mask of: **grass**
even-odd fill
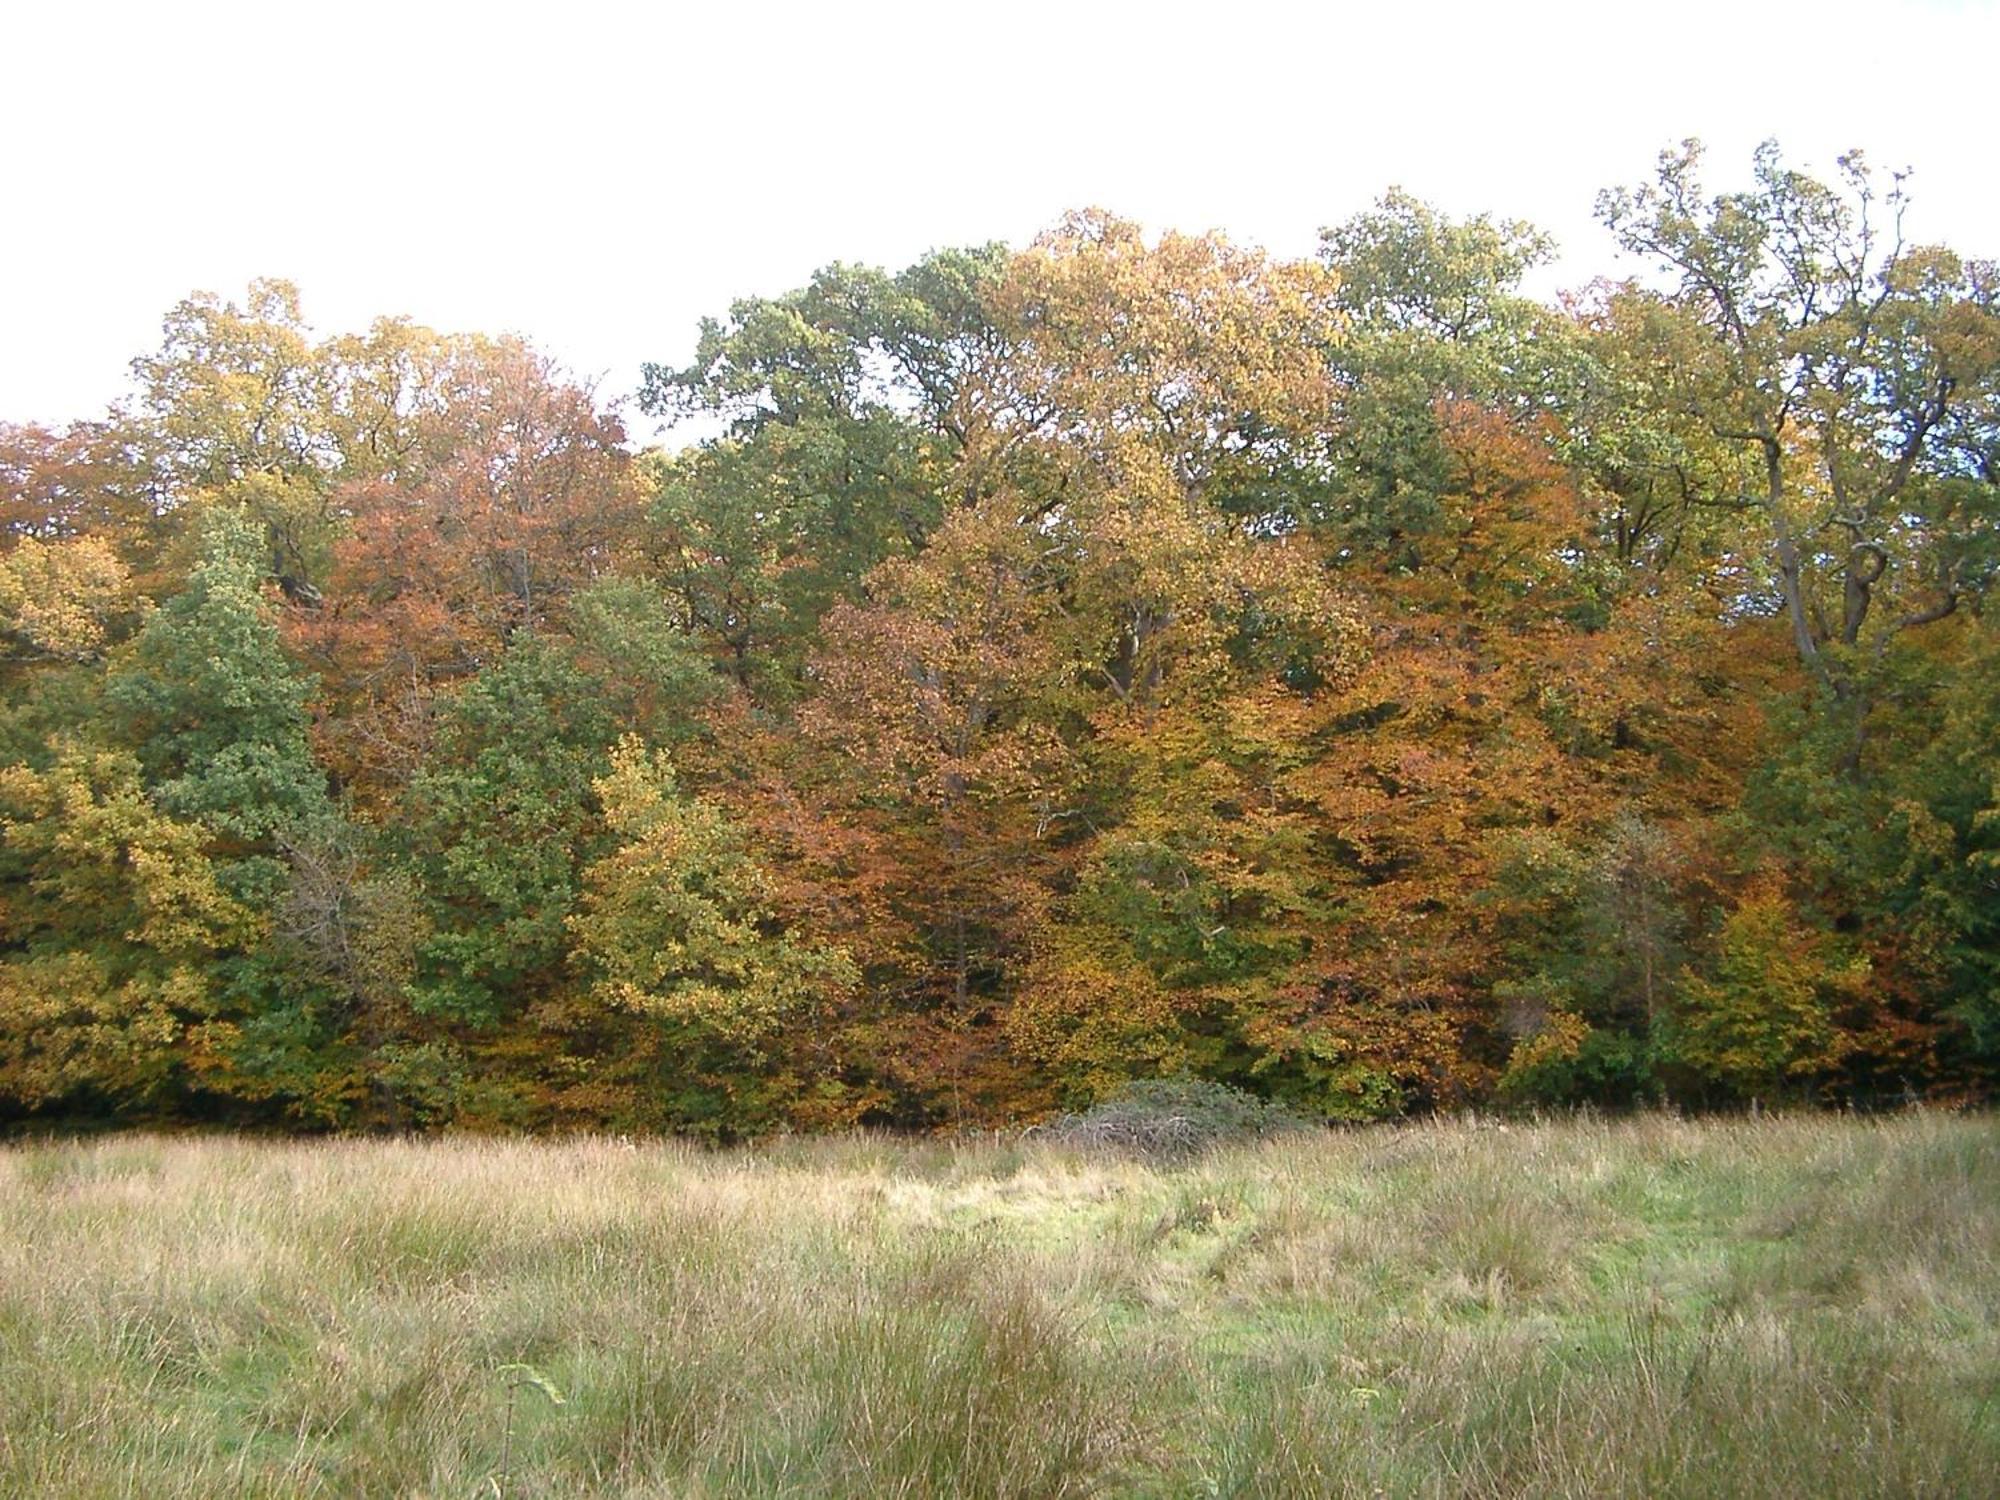
[[[273,1143],[141,1136],[0,1150],[0,1494],[38,1497],[563,1496],[1976,1496],[2000,1493],[2000,1123],[1920,1115],[1873,1122],[1832,1118],[1427,1125],[1280,1139],[1162,1168],[1046,1146],[796,1141],[736,1154],[603,1140]],[[521,1388],[520,1364],[547,1376],[565,1404]]]

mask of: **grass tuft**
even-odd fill
[[[1874,1496],[2000,1494],[2000,1130],[1991,1119],[1916,1115],[1879,1121],[1805,1117],[1695,1124],[1669,1117],[1502,1126],[1477,1121],[1251,1139],[1171,1161],[1047,1142],[969,1145],[852,1139],[725,1153],[588,1140],[292,1143],[134,1136],[0,1150],[0,1494],[60,1497],[535,1496]]]

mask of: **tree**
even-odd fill
[[[347,477],[334,492],[342,522],[322,600],[288,616],[288,637],[321,673],[329,710],[322,718],[318,742],[337,775],[364,801],[391,800],[422,763],[438,690],[488,668],[518,636],[562,629],[572,597],[629,563],[642,502],[617,420],[598,411],[592,391],[568,379],[552,361],[517,340],[433,339],[400,325],[379,325],[365,345],[335,345],[348,370],[339,427],[351,445]]]
[[[567,950],[565,922],[577,898],[581,867],[599,855],[608,836],[592,790],[620,733],[639,729],[663,741],[686,738],[714,684],[706,669],[660,607],[658,592],[643,584],[607,579],[577,593],[571,601],[569,632],[522,636],[489,668],[443,697],[427,758],[394,805],[410,868],[420,885],[432,932],[424,946],[413,996],[419,1010],[479,1030],[489,1030],[535,999],[563,992]]]
[[[547,628],[573,591],[615,567],[636,523],[638,500],[617,421],[596,411],[591,391],[567,380],[550,360],[517,341],[462,341],[442,374],[448,397],[440,410],[419,421],[406,441],[425,445],[424,457],[352,482],[338,492],[348,527],[340,543],[326,607],[314,624],[327,638],[316,644],[352,678],[464,676],[493,659],[514,634]]]
[[[1758,148],[1752,189],[1705,199],[1698,178],[1702,149],[1693,140],[1663,154],[1653,184],[1603,194],[1598,211],[1625,249],[1663,266],[1673,281],[1665,293],[1626,292],[1654,315],[1648,333],[1656,359],[1677,370],[1668,399],[1692,424],[1741,454],[1740,481],[1761,522],[1771,585],[1797,654],[1848,729],[1841,763],[1858,766],[1875,700],[1874,669],[1906,634],[1933,625],[1988,590],[1999,558],[1992,540],[2000,508],[2000,287],[1991,266],[1905,241],[1903,222],[1908,199],[1901,173],[1882,194],[1860,152],[1843,155],[1834,187],[1785,166],[1774,142]]]
[[[763,1122],[754,1113],[711,1102],[690,1119],[688,1094],[756,1095],[755,1075],[770,1071],[772,1050],[813,1053],[786,1032],[814,1026],[858,979],[847,954],[777,929],[768,876],[748,854],[741,834],[717,805],[681,792],[669,757],[628,734],[612,752],[609,771],[593,783],[614,846],[584,870],[582,895],[567,924],[594,1003],[643,1021],[638,1042],[651,1083],[683,1101],[665,1112],[674,1123],[734,1129]],[[632,1072],[633,1058],[615,1059],[618,1072]]]
[[[1333,415],[1335,392],[1320,351],[1338,326],[1330,276],[1312,263],[1277,262],[1216,235],[1163,234],[1150,245],[1136,224],[1098,211],[1073,214],[1015,258],[990,292],[996,320],[1009,338],[1009,355],[985,375],[992,389],[982,406],[1005,417],[967,448],[966,464],[988,490],[1004,484],[1042,515],[1113,494],[1124,504],[1200,501],[1216,513],[1249,518],[1268,534],[1285,523],[1272,495],[1315,466],[1314,439]]]
[[[90,535],[46,543],[28,536],[0,557],[0,638],[14,664],[46,662],[89,663],[100,659],[107,647],[139,613],[128,570],[107,542]]]
[[[965,1108],[970,1033],[989,1022],[1044,899],[1060,850],[1047,833],[1072,775],[1072,758],[1049,712],[1075,674],[1045,621],[1055,606],[1048,544],[1020,524],[1012,501],[1001,499],[953,514],[918,558],[883,564],[870,578],[870,603],[830,611],[812,672],[821,691],[801,709],[801,724],[823,756],[837,753],[846,764],[822,794],[871,833],[870,860],[884,862],[894,920],[855,948],[873,986],[908,1021],[906,1069],[941,1071],[956,1111]]]
[[[1074,872],[1038,929],[1007,1022],[1011,1043],[1075,1096],[1094,1099],[1133,1077],[1197,1071],[1283,1089],[1285,1077],[1259,1065],[1270,1060],[1248,1040],[1266,1021],[1275,997],[1312,963],[1328,930],[1335,885],[1306,804],[1291,793],[1286,780],[1307,752],[1292,738],[1309,715],[1303,698],[1283,685],[1246,672],[1211,701],[1196,695],[1146,714],[1106,712],[1081,754],[1089,776],[1077,799]]]
[[[1597,829],[1527,828],[1502,834],[1492,880],[1482,897],[1492,914],[1499,962],[1493,987],[1500,1027],[1513,1041],[1497,1091],[1519,1103],[1625,1105],[1663,1093],[1655,1046],[1687,957],[1688,914],[1707,890],[1699,842],[1709,830],[1705,820],[1684,815],[1672,826],[1625,805]]]
[[[1751,189],[1706,199],[1698,181],[1701,150],[1692,142],[1664,154],[1653,185],[1604,195],[1599,210],[1627,248],[1667,270],[1671,284],[1657,292],[1627,287],[1610,304],[1622,337],[1658,370],[1644,389],[1679,442],[1701,455],[1699,491],[1738,508],[1746,567],[1735,612],[1779,618],[1804,678],[1805,697],[1773,696],[1773,753],[1744,788],[1749,839],[1782,866],[1822,920],[1855,934],[1873,977],[1866,989],[1843,994],[1843,1083],[1871,1095],[1940,1074],[1945,1053],[1963,1057],[1966,972],[1951,957],[1976,925],[1966,866],[1980,771],[1943,747],[1954,676],[1979,660],[1977,612],[2000,563],[2000,322],[1993,267],[1906,239],[1906,175],[1882,190],[1859,152],[1841,158],[1833,185],[1787,167],[1771,143],[1758,150]]]
[[[182,301],[166,315],[160,349],[133,361],[131,370],[141,390],[136,420],[153,471],[179,504],[197,497],[248,511],[264,529],[263,571],[295,592],[309,593],[325,573],[340,524],[330,494],[342,458],[330,422],[331,378],[324,354],[304,320],[298,288],[279,280],[257,280],[242,304],[202,292]]]
[[[1670,1024],[1668,1050],[1675,1061],[1742,1098],[1772,1098],[1792,1094],[1837,1064],[1848,1044],[1834,1021],[1833,991],[1862,981],[1867,970],[1845,959],[1827,937],[1801,921],[1778,883],[1767,877],[1752,885],[1733,906],[1718,935],[1712,972],[1686,975]]]
[[[210,834],[196,823],[162,814],[141,787],[139,762],[130,754],[64,745],[46,773],[19,766],[0,769],[0,859],[7,868],[0,983],[0,1095],[32,1109],[81,1100],[117,1107],[161,1107],[226,1067],[229,1038],[217,965],[258,941],[263,924],[258,912],[230,894],[208,852]]]
[[[414,885],[371,829],[346,817],[330,817],[283,840],[286,886],[270,911],[270,933],[238,987],[256,996],[255,1004],[236,1026],[231,1049],[236,1092],[252,1099],[280,1101],[291,1117],[314,1125],[396,1127],[450,1117],[433,1089],[408,1087],[409,1058],[436,1049],[410,1006],[409,992],[430,927]]]
[[[1320,254],[1337,318],[1320,347],[1337,394],[1337,419],[1327,425],[1325,458],[1315,482],[1293,487],[1298,521],[1322,531],[1336,556],[1352,560],[1394,557],[1433,527],[1438,495],[1451,486],[1452,459],[1444,422],[1449,413],[1483,409],[1525,422],[1560,405],[1575,382],[1575,352],[1567,321],[1520,291],[1522,278],[1552,257],[1552,241],[1528,224],[1481,216],[1456,222],[1399,188],[1368,210],[1322,232]]]
[[[2000,659],[1986,606],[2000,561],[2000,281],[1989,266],[1902,240],[1903,184],[1881,193],[1856,157],[1830,187],[1761,152],[1751,191],[1707,198],[1690,147],[1601,208],[1624,245],[1666,272],[1544,303],[1523,291],[1549,242],[1518,221],[1450,217],[1396,190],[1296,259],[1082,211],[1025,246],[938,251],[897,272],[838,263],[706,323],[687,367],[647,366],[641,405],[692,442],[635,457],[614,408],[521,339],[442,334],[399,318],[323,338],[283,282],[174,307],[133,399],[100,422],[0,429],[0,1079],[10,1109],[116,1109],[351,1126],[773,1128],[1018,1120],[1183,1069],[1340,1119],[1466,1104],[1785,1094],[1983,1096],[2000,1076]]]
[[[149,577],[162,545],[164,485],[149,463],[140,434],[132,422],[116,419],[74,422],[58,429],[0,423],[0,545],[28,537],[49,543],[89,536],[110,544],[124,564]]]
[[[896,275],[842,264],[823,268],[807,286],[781,298],[739,301],[725,320],[705,319],[694,363],[682,370],[647,364],[641,408],[660,417],[727,423],[725,435],[679,455],[652,458],[651,555],[659,578],[674,591],[688,627],[705,633],[737,681],[775,702],[792,698],[820,618],[837,602],[854,599],[869,568],[920,548],[954,499],[975,500],[981,490],[958,460],[1001,420],[988,374],[1006,353],[988,303],[991,285],[1007,261],[999,246],[934,253]]]
[[[149,791],[171,816],[196,820],[253,859],[241,871],[247,878],[280,838],[297,833],[329,812],[326,779],[314,763],[306,737],[309,680],[294,671],[283,653],[272,608],[261,593],[260,535],[245,513],[217,508],[201,520],[200,559],[181,591],[154,613],[111,670],[105,693],[123,739],[136,747]]]
[[[972,440],[986,406],[977,378],[1004,346],[992,319],[988,296],[993,279],[1010,258],[1003,246],[935,251],[899,274],[836,263],[817,272],[808,286],[778,299],[746,299],[733,305],[727,320],[704,319],[694,362],[682,371],[651,362],[645,366],[641,408],[662,417],[721,415],[742,436],[773,425],[802,426],[824,421],[856,433],[876,417],[914,414],[921,429],[962,447]]]

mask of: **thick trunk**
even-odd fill
[[[1764,449],[1767,487],[1767,505],[1772,522],[1780,584],[1796,649],[1803,663],[1818,672],[1820,668],[1818,644],[1811,626],[1804,594],[1803,565],[1801,552],[1784,509],[1785,499],[1781,447],[1775,438],[1760,439]]]

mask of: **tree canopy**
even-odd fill
[[[1911,184],[1851,153],[1823,180],[1760,148],[1741,189],[1711,194],[1693,141],[1597,205],[1626,273],[1547,302],[1523,290],[1553,251],[1534,226],[1389,193],[1297,258],[1079,211],[1027,245],[947,248],[896,271],[842,263],[703,322],[691,359],[645,366],[638,406],[703,436],[642,451],[600,396],[523,339],[440,333],[398,318],[324,337],[286,282],[181,302],[118,409],[59,429],[0,424],[0,1117],[104,1116],[350,1127],[603,1125],[730,1136],[779,1128],[1001,1124],[1086,1105],[1140,1078],[1195,1073],[1337,1120],[1464,1106],[1986,1096],[2000,1071],[2000,646],[1986,608],[2000,568],[2000,272],[1906,234]]]

